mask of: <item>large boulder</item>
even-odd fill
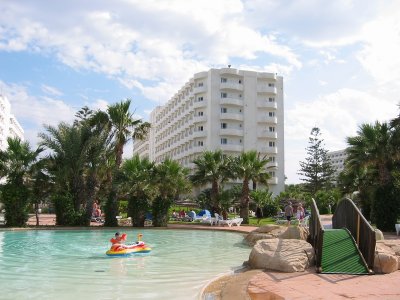
[[[287,272],[299,272],[303,271],[314,263],[314,251],[312,245],[303,240],[287,239],[282,239],[274,238],[276,239],[259,240],[254,246],[250,254],[248,264],[252,269],[266,269]]]
[[[375,273],[385,273],[385,274],[394,272],[398,270],[398,259],[394,252],[391,248],[386,246],[383,244],[378,244],[377,242],[377,246],[375,252],[374,265],[374,269]]]
[[[376,242],[376,246],[374,264],[374,271],[377,273],[391,273],[397,271],[400,267],[400,240],[380,240]]]
[[[258,228],[247,234],[245,240],[250,246],[254,246],[258,240],[279,238],[286,239],[299,239],[306,240],[309,233],[307,228],[303,227],[295,226],[285,227],[287,226],[271,225],[266,225]]]
[[[246,235],[245,240],[249,246],[254,246],[258,240],[267,239],[271,239],[279,237],[286,229],[286,228],[281,226],[275,225],[266,225],[258,228]]]
[[[383,231],[378,230],[380,229],[375,229],[375,231],[376,241],[380,240],[384,240],[384,236],[382,232]]]

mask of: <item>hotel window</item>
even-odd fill
[[[221,98],[227,98],[227,93],[221,93]]]
[[[239,79],[238,83],[241,84],[243,82]]]
[[[198,97],[197,100],[199,102],[203,101],[203,97],[201,96],[202,97]]]
[[[268,101],[269,99],[269,102],[275,102],[275,98],[273,97],[269,97]]]
[[[275,162],[275,156],[271,156],[270,158],[269,156],[269,160],[272,162]]]
[[[274,83],[268,83],[269,88],[270,87],[274,87],[275,86]]]
[[[221,138],[221,144],[227,144],[227,138]]]
[[[203,111],[199,111],[198,114],[198,116],[203,116]]]
[[[221,107],[221,113],[227,113],[227,108],[223,107]]]
[[[269,128],[269,132],[275,132],[275,127],[270,126]]]
[[[275,112],[269,112],[268,116],[269,114],[269,117],[275,117]]]
[[[275,172],[274,171],[270,171],[269,174],[271,177],[275,177]]]
[[[203,131],[203,126],[198,126],[198,131]]]
[[[198,146],[203,146],[203,141],[198,141]]]
[[[273,141],[269,141],[269,147],[275,147],[275,142]]]
[[[221,83],[226,83],[227,82],[227,78],[221,78]]]
[[[199,82],[198,85],[198,87],[202,87],[203,86],[203,82]]]
[[[227,123],[221,123],[221,129],[226,129],[227,127]]]

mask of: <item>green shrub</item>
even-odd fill
[[[372,214],[374,223],[376,224],[377,228],[383,231],[393,231],[396,223],[399,209],[398,208],[398,192],[392,184],[387,185],[378,187],[376,191],[375,196],[373,203],[373,209]]]
[[[11,227],[25,227],[28,219],[28,213],[29,193],[26,187],[22,186],[16,186],[11,183],[6,183],[2,188],[2,201],[4,205],[6,226]]]

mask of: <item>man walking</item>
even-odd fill
[[[286,219],[287,219],[287,226],[290,226],[291,219],[293,215],[293,210],[292,203],[289,201],[287,205],[286,205],[284,210]]]

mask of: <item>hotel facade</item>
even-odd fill
[[[283,78],[273,73],[269,73],[239,70],[229,67],[197,73],[163,106],[156,107],[150,115],[151,130],[146,141],[134,141],[134,154],[138,153],[141,157],[147,156],[153,162],[160,163],[168,157],[179,162],[183,167],[194,168],[193,160],[206,150],[221,150],[228,155],[236,156],[245,151],[255,150],[270,159],[267,169],[271,176],[268,186],[275,196],[284,190],[284,125]]]
[[[7,139],[9,137],[17,137],[24,141],[24,131],[14,115],[11,114],[11,106],[7,98],[0,94],[0,150],[6,150],[8,146]]]

